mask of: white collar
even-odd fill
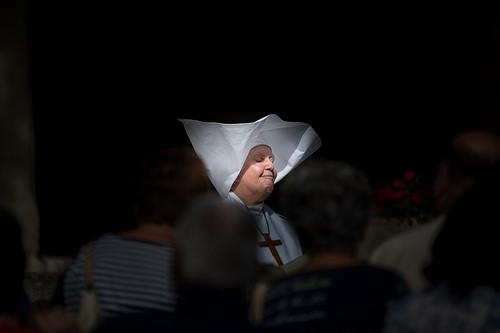
[[[235,203],[240,204],[247,207],[251,213],[255,215],[259,215],[263,213],[263,211],[265,203],[263,201],[261,204],[249,206],[246,206],[240,198],[233,192],[229,192],[227,198],[228,201]]]

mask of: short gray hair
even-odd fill
[[[198,199],[190,205],[177,221],[175,225],[175,240],[178,251],[180,276],[190,283],[219,288],[237,288],[244,287],[254,281],[257,267],[256,248],[257,237],[254,217],[244,207],[222,200],[217,195],[209,195]]]
[[[285,181],[281,190],[280,202],[284,213],[296,231],[304,251],[312,252],[324,249],[355,250],[357,245],[374,214],[374,206],[372,192],[365,176],[360,170],[344,162],[323,160],[324,159],[311,159],[292,172]]]

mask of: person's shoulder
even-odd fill
[[[105,233],[95,239],[94,242],[99,242],[118,241],[124,241],[127,239],[123,237],[116,233],[111,233],[111,232],[109,233]]]
[[[373,282],[381,287],[384,286],[390,290],[393,290],[398,297],[409,294],[410,290],[408,283],[404,277],[399,273],[393,270],[379,266],[375,265],[368,264],[364,264],[359,266],[359,274],[368,280]]]
[[[111,233],[105,233],[81,245],[68,271],[72,271],[76,269],[83,269],[83,264],[86,253],[85,253],[88,248],[88,246],[92,246],[92,253],[94,254],[99,251],[99,247],[106,246],[108,243],[113,241],[116,237],[116,235]],[[96,252],[96,248],[98,249]]]
[[[359,271],[359,273],[373,276],[386,277],[390,279],[399,280],[404,280],[404,279],[400,274],[393,270],[392,269],[377,265],[373,265],[369,263],[365,263],[358,266],[357,267]]]
[[[383,279],[385,278],[389,280],[403,280],[402,276],[398,273],[393,270],[378,265],[374,265],[370,263],[365,263],[364,262],[357,264],[348,266],[331,268],[315,271],[306,272],[302,274],[320,277],[327,277],[331,276],[335,277],[340,275],[349,277],[350,276],[357,279],[357,277],[365,277],[368,279]]]
[[[305,294],[313,292],[320,289],[324,291],[331,286],[331,278],[327,272],[323,271],[309,271],[305,272],[297,272],[292,274],[279,277],[271,281],[267,281],[264,288],[266,296],[266,302],[272,300],[292,297],[295,293],[299,292],[305,295]]]
[[[420,241],[422,239],[426,239],[433,236],[438,230],[441,225],[440,220],[440,218],[418,226],[402,233],[401,234],[387,240],[385,244],[391,245],[402,244],[408,244],[408,242],[416,241]]]
[[[299,271],[288,274],[285,274],[270,281],[270,287],[278,287],[281,289],[286,285],[293,285],[297,286],[302,285],[302,281],[307,281],[307,288],[313,288],[317,287],[317,284],[324,280],[325,277],[329,277],[329,270],[313,270],[309,271]]]
[[[85,243],[80,247],[80,251],[84,250],[85,249],[91,244],[94,248],[96,245],[100,245],[119,240],[120,237],[117,234],[113,233],[104,233],[92,239]]]
[[[102,255],[106,255],[110,253],[114,253],[120,256],[125,256],[132,253],[147,253],[156,254],[173,253],[173,249],[172,245],[153,242],[148,240],[140,239],[113,233],[108,233],[103,235],[94,241],[94,246],[93,246],[95,253]]]
[[[294,273],[280,278],[272,282],[271,288],[286,293],[289,289],[306,291],[304,290],[326,289],[330,288],[337,289],[339,281],[364,281],[363,284],[366,288],[371,289],[385,286],[385,289],[397,290],[398,294],[406,294],[408,290],[408,286],[404,278],[398,273],[392,270],[377,266],[363,263],[357,265],[333,268]],[[332,281],[338,281],[333,284]]]
[[[398,251],[403,251],[407,248],[413,249],[416,246],[421,247],[424,241],[432,242],[433,238],[438,232],[444,220],[444,217],[440,217],[427,223],[420,225],[384,241],[375,248],[370,259],[376,259],[386,254],[393,255],[398,253]]]
[[[341,283],[348,283],[352,285],[357,285],[360,289],[358,290],[371,290],[380,292],[384,292],[388,290],[393,291],[398,295],[403,295],[407,294],[409,290],[407,282],[401,274],[393,270],[379,266],[366,263],[361,263],[356,265],[334,268],[313,272],[314,274],[309,276],[305,281],[310,280],[312,275],[318,281],[327,281],[327,285],[335,289],[339,287],[334,285],[340,281],[344,281]],[[338,281],[332,285],[331,281]],[[356,280],[356,284],[352,282]]]

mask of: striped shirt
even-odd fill
[[[175,284],[173,247],[169,246],[125,238],[115,234],[108,233],[97,239],[94,243],[92,253],[92,260],[96,293],[101,307],[103,317],[110,317],[118,314],[149,310],[174,311],[177,301],[177,292]],[[85,247],[82,246],[75,260],[64,277],[64,297],[66,306],[73,311],[78,311],[81,292],[86,288],[84,262]]]

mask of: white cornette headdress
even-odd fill
[[[195,151],[204,163],[207,169],[210,180],[222,198],[226,198],[234,181],[240,172],[250,150],[257,145],[266,145],[271,148],[275,157],[274,166],[277,171],[277,177],[275,183],[279,181],[295,167],[307,158],[321,146],[321,139],[310,125],[300,122],[287,122],[282,120],[274,113],[252,123],[245,123],[229,124],[183,119],[178,120],[182,122]]]

